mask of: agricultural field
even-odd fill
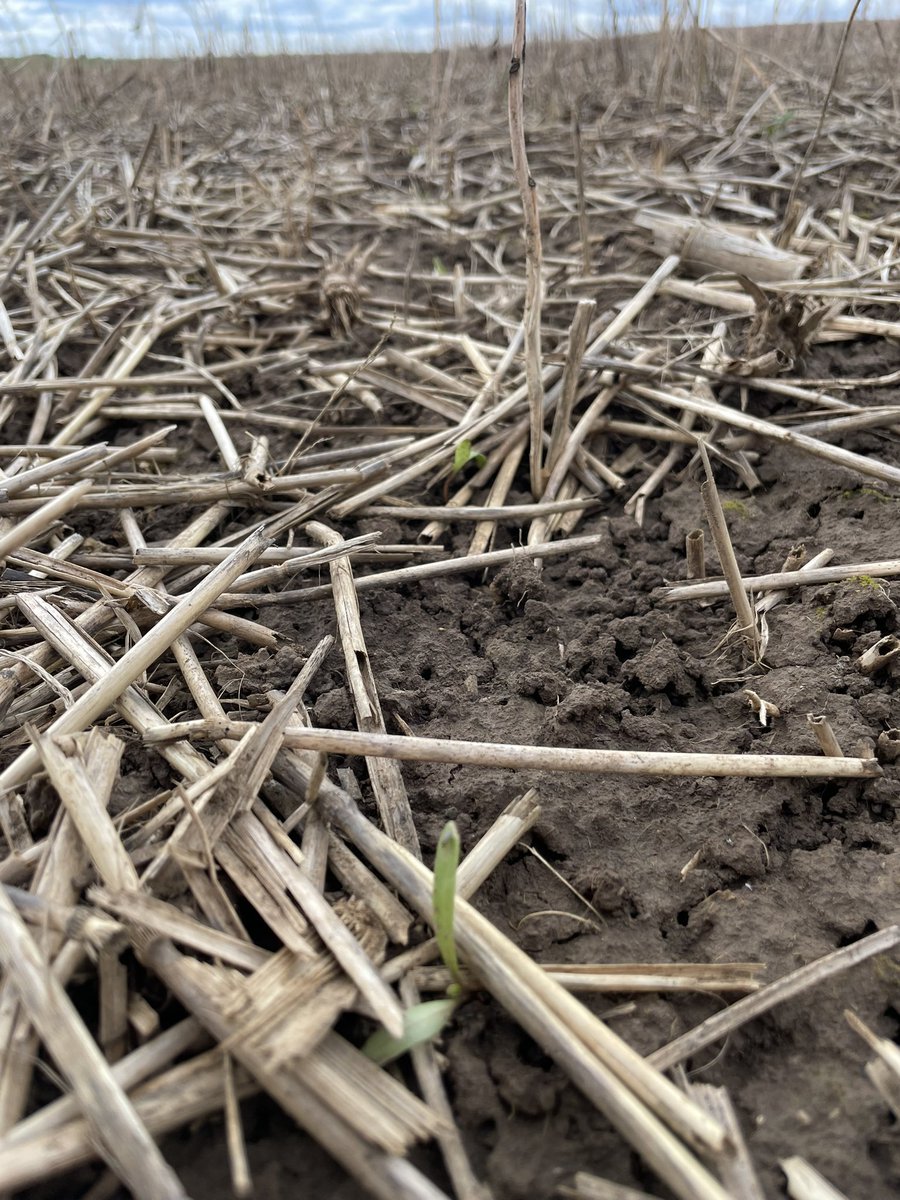
[[[897,1195],[900,1187],[900,882],[896,810],[900,801],[900,24],[863,23],[595,37],[393,54],[112,62],[42,58],[1,62],[0,437],[0,1194],[40,1200],[284,1198],[457,1200],[746,1200]]]

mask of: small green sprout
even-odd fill
[[[463,440],[455,447],[453,463],[453,474],[457,473],[472,461],[479,469],[485,465],[486,459],[484,455],[474,451],[471,441]]]
[[[456,878],[460,852],[460,839],[456,823],[450,820],[444,827],[439,838],[436,851],[434,869],[433,900],[435,936],[441,957],[451,976],[452,982],[447,994],[457,998],[463,990],[455,941],[455,912]]]
[[[723,501],[722,506],[723,511],[730,513],[736,518],[741,519],[747,518],[750,514],[748,507],[743,501],[734,499]]]
[[[795,119],[797,114],[794,110],[787,110],[778,115],[769,123],[764,128],[765,135],[772,141],[786,131],[788,125]]]
[[[457,1004],[457,999],[446,997],[417,1004],[404,1012],[404,1031],[401,1037],[395,1038],[381,1028],[369,1037],[363,1047],[363,1052],[376,1063],[383,1066],[397,1059],[416,1046],[429,1042],[437,1038],[452,1016]]]
[[[450,272],[440,257],[435,255],[433,257],[432,264],[434,273],[439,276],[447,276]]]
[[[460,846],[459,832],[454,822],[450,821],[443,828],[436,848],[432,897],[435,937],[441,957],[452,979],[445,998],[424,1002],[407,1009],[404,1014],[404,1033],[397,1039],[381,1029],[370,1035],[363,1047],[363,1052],[381,1066],[400,1057],[414,1047],[434,1040],[450,1020],[462,994],[462,981],[455,941],[455,903]]]

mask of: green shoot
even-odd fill
[[[771,140],[775,140],[782,134],[786,132],[787,126],[795,120],[797,115],[795,111],[791,110],[787,110],[778,115],[768,124],[764,126],[765,135]]]
[[[424,1002],[405,1010],[403,1035],[396,1039],[381,1028],[369,1037],[363,1047],[363,1052],[381,1066],[400,1057],[414,1047],[437,1037],[451,1018],[462,993],[462,982],[455,942],[454,919],[457,869],[460,856],[460,837],[455,823],[451,821],[444,826],[438,841],[435,857],[432,895],[435,937],[442,959],[452,978],[446,998]]]
[[[449,997],[423,1002],[406,1010],[404,1014],[404,1033],[400,1038],[394,1038],[383,1029],[378,1030],[370,1036],[362,1047],[363,1053],[379,1065],[384,1065],[400,1057],[414,1047],[432,1040],[438,1036],[452,1016],[457,1004],[457,999]]]
[[[462,470],[468,463],[473,462],[476,467],[480,468],[485,465],[486,459],[484,455],[473,450],[471,441],[467,440],[463,440],[455,448],[453,464],[453,473],[455,474]]]
[[[443,961],[453,981],[447,995],[458,996],[462,989],[460,972],[455,940],[454,919],[457,869],[460,855],[460,838],[455,822],[450,821],[444,827],[438,840],[434,866],[433,901],[435,938]]]

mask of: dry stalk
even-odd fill
[[[875,1059],[866,1064],[866,1072],[876,1089],[895,1116],[900,1115],[900,1050],[895,1043],[886,1038],[879,1037],[852,1011],[846,1010],[844,1016],[851,1028],[863,1038],[876,1055]]]
[[[781,591],[826,583],[839,582],[859,576],[874,578],[893,578],[900,575],[900,560],[889,560],[851,564],[844,566],[813,566],[812,559],[809,564],[794,571],[782,571],[764,575],[741,577],[741,587],[747,591],[755,593],[777,589]],[[687,600],[702,600],[722,597],[729,594],[729,582],[716,580],[699,584],[677,585],[667,589],[661,593],[661,598],[667,602]]]
[[[140,1200],[187,1200],[184,1190],[129,1101],[55,975],[34,942],[6,894],[0,888],[0,961],[8,978],[19,993],[45,1046],[71,1087],[90,1126],[93,1139],[109,1166]]]
[[[221,1054],[216,1050],[192,1059],[161,1074],[141,1087],[134,1098],[135,1111],[151,1133],[156,1136],[221,1109],[224,1097]],[[70,1118],[50,1128],[26,1132],[26,1122],[22,1123],[22,1136],[0,1142],[0,1176],[6,1185],[17,1188],[63,1173],[95,1158],[98,1152],[89,1127],[83,1120]],[[236,1081],[241,1099],[252,1095],[259,1089],[242,1070]],[[113,1072],[118,1073],[129,1060],[125,1059],[114,1065]],[[198,1027],[193,1019],[181,1024],[193,1026],[195,1039]]]
[[[20,684],[29,678],[30,663],[44,668],[53,661],[53,651],[44,644],[30,653],[28,663],[24,662],[11,669],[4,678],[0,678],[0,713],[6,711]],[[174,539],[174,544],[181,546],[195,545],[209,534],[222,517],[225,510],[216,504],[195,518],[184,531]],[[113,610],[104,602],[97,602],[76,620],[77,627],[89,634],[97,634],[115,620]],[[152,586],[160,581],[164,574],[164,569],[142,569],[129,578],[129,583]]]
[[[118,1083],[125,1091],[130,1092],[146,1079],[163,1070],[177,1057],[198,1047],[205,1039],[202,1029],[193,1018],[187,1018],[133,1051],[113,1066],[112,1073]],[[31,1114],[6,1133],[0,1141],[0,1155],[4,1149],[51,1133],[78,1119],[79,1109],[77,1098],[70,1094],[53,1101]]]
[[[226,1136],[226,1144],[228,1151],[232,1192],[237,1200],[246,1200],[253,1195],[253,1183],[249,1165],[240,1112],[238,1092],[235,1081],[235,1072],[231,1056],[225,1052],[223,1056],[223,1075]]]
[[[363,948],[348,928],[336,915],[331,906],[288,855],[270,843],[267,862],[270,869],[275,871],[286,889],[295,899],[323,942],[356,985],[388,1032],[397,1037],[402,1036],[404,1025],[402,1010],[393,992],[383,981]],[[231,824],[235,834],[245,845],[262,847],[269,840],[254,814],[245,813]]]
[[[117,891],[103,887],[92,887],[88,893],[92,902],[130,925],[148,930],[233,966],[252,971],[257,969],[269,959],[270,953],[257,947],[248,941],[202,923],[170,903],[138,891],[121,890]]]
[[[826,549],[804,563],[799,561],[792,562],[786,561],[783,568],[786,571],[792,571],[809,572],[825,565],[833,558],[834,552],[830,549]],[[790,592],[782,590],[769,591],[755,603],[754,607],[758,618],[762,618],[773,608],[790,597]]]
[[[303,750],[316,750],[331,754],[350,754],[396,758],[402,761],[442,762],[463,765],[504,767],[513,769],[636,775],[741,777],[746,778],[877,778],[882,771],[875,759],[794,755],[697,753],[598,750],[491,743],[306,728],[288,726],[284,733],[284,744]],[[195,736],[213,740],[243,736],[252,726],[239,722],[212,723],[200,720],[178,723],[145,731],[145,741],[149,744]]]
[[[125,1052],[127,1041],[128,1019],[128,972],[117,951],[105,949],[98,956],[99,1004],[98,1040],[106,1058],[111,1063],[119,1060]]]
[[[412,1062],[423,1097],[432,1109],[442,1117],[444,1127],[437,1134],[446,1168],[458,1200],[491,1200],[491,1191],[477,1180],[470,1163],[444,1087],[437,1054],[432,1044],[426,1043],[413,1047],[411,1052]],[[400,982],[400,993],[407,1010],[420,1003],[421,997],[415,982],[408,976]]]
[[[585,193],[583,148],[581,128],[577,113],[573,113],[572,122],[572,131],[579,232],[581,247],[581,263],[582,273],[586,276],[590,275],[591,267],[591,252]]]
[[[893,635],[885,635],[862,653],[857,661],[860,670],[866,675],[873,676],[880,672],[886,665],[900,654],[900,639]]]
[[[272,1061],[251,1038],[231,1036],[239,1030],[232,1014],[234,1003],[233,988],[213,972],[199,973],[166,942],[157,939],[141,948],[146,962],[202,1021],[219,1041],[228,1044],[233,1054],[269,1092],[371,1194],[384,1200],[398,1197],[435,1200],[442,1195],[400,1156],[415,1138],[435,1133],[437,1123],[432,1114],[403,1088],[348,1045],[345,1051],[336,1046],[336,1035],[329,1035],[323,1053]]]
[[[502,506],[512,485],[525,449],[525,441],[524,437],[517,440],[506,455],[497,472],[487,499],[488,505],[492,507]],[[475,529],[469,545],[468,553],[471,558],[487,551],[493,540],[496,530],[495,524],[489,520],[478,524]]]
[[[279,750],[282,730],[293,714],[295,704],[308,686],[330,649],[333,640],[325,637],[314,650],[288,692],[278,697],[265,720],[223,746],[229,757],[211,770],[203,759],[192,761],[189,777],[197,782],[195,788],[180,789],[178,796],[160,815],[160,822],[166,821],[176,814],[180,819],[143,877],[146,885],[170,872],[173,854],[180,851],[182,864],[185,858],[217,846],[217,840],[237,813],[248,808],[259,790]],[[217,698],[203,691],[202,700],[215,712],[221,711]],[[133,723],[146,735],[148,728],[142,711]],[[191,804],[202,799],[192,813]],[[191,881],[199,884],[196,874]]]
[[[576,1084],[615,1124],[678,1195],[691,1200],[725,1200],[725,1192],[684,1146],[667,1130],[660,1117],[684,1137],[716,1154],[725,1148],[724,1133],[716,1123],[703,1116],[660,1075],[648,1073],[641,1059],[576,1001],[556,985],[519,950],[463,900],[457,903],[455,921],[457,943],[469,964],[516,1019],[565,1069]],[[431,872],[370,825],[337,787],[324,788],[320,801],[329,816],[412,905],[429,921],[433,921]]]
[[[78,506],[79,502],[91,491],[91,481],[83,481],[73,485],[42,505],[37,506],[28,517],[15,523],[12,528],[0,534],[0,560],[26,545],[36,537],[45,534],[57,519]]]
[[[807,144],[801,161],[795,173],[791,188],[785,206],[784,217],[778,240],[780,245],[786,245],[790,240],[796,227],[795,203],[810,159],[821,134],[830,102],[837,82],[850,32],[863,0],[854,0],[853,6],[849,13],[843,28],[831,76],[814,132]]]
[[[687,1059],[783,1001],[799,994],[822,981],[854,966],[874,955],[886,952],[900,942],[900,926],[890,926],[794,971],[703,1022],[698,1026],[650,1055],[648,1060],[664,1071]]]
[[[0,987],[0,1043],[4,1048],[0,1063],[0,1128],[5,1129],[19,1120],[26,1107],[33,1069],[38,1050],[37,1037],[26,1008],[20,1003],[11,979],[7,978]],[[32,855],[39,856],[31,884],[33,898],[52,904],[71,905],[77,898],[77,881],[87,868],[87,854],[68,813],[59,812],[45,842],[31,846],[6,860],[12,864],[11,879],[16,880],[15,868],[17,863],[24,868]],[[48,960],[52,958],[59,982],[65,982],[80,960],[80,948],[74,941],[64,945],[63,939],[46,925],[33,929],[33,937]],[[23,883],[28,875],[27,870],[19,878]]]
[[[9,898],[26,921],[38,928],[53,930],[69,938],[83,941],[96,952],[104,949],[121,950],[127,942],[127,934],[121,923],[106,917],[85,906],[70,906],[47,901],[37,894],[9,885],[4,885]]]
[[[114,890],[136,889],[139,884],[137,872],[124,846],[108,811],[109,797],[118,774],[124,743],[113,736],[105,736],[96,728],[89,734],[65,740],[31,732],[32,741],[50,778],[86,847],[99,876]]]
[[[328,862],[331,870],[351,897],[355,897],[366,905],[382,926],[391,941],[399,945],[407,945],[413,917],[397,898],[365,864],[359,860],[333,830],[329,830],[328,843]]]
[[[717,994],[735,992],[743,994],[759,990],[760,985],[755,976],[764,968],[764,964],[697,964],[688,963],[666,964],[580,964],[574,965],[541,963],[542,969],[556,982],[572,993],[599,993],[697,992]],[[452,980],[446,968],[427,968],[415,970],[416,983],[425,991],[445,991]],[[468,986],[478,987],[478,980],[464,969],[463,978]]]
[[[843,757],[843,752],[826,715],[818,715],[811,713],[807,713],[807,721],[822,750],[823,754],[830,757]]]
[[[728,1131],[734,1149],[733,1154],[723,1159],[720,1168],[723,1180],[734,1200],[766,1200],[729,1093],[726,1088],[703,1083],[690,1085],[689,1094]]]
[[[51,736],[78,733],[113,705],[132,682],[205,612],[222,591],[242,573],[268,543],[263,534],[255,533],[248,538],[198,586],[165,615],[149,633],[137,643],[52,724],[48,732]],[[38,764],[38,753],[33,748],[24,752],[0,774],[0,789],[7,790],[20,786]]]
[[[580,300],[577,305],[570,329],[563,373],[561,394],[555,412],[547,458],[547,471],[551,473],[561,452],[564,440],[568,437],[571,417],[575,402],[581,368],[590,327],[596,308],[596,300]]]
[[[330,568],[338,629],[344,655],[348,685],[360,731],[368,733],[385,733],[385,727],[376,683],[369,658],[362,626],[353,572],[348,559],[344,557],[332,561]],[[400,769],[396,762],[374,759],[366,763],[381,818],[389,835],[416,855],[420,854],[418,839],[406,790]],[[311,537],[335,549],[344,541],[338,533],[319,523],[313,522],[307,527]]]
[[[787,1191],[792,1200],[847,1200],[845,1195],[832,1185],[801,1156],[791,1156],[782,1160],[780,1164],[787,1178]]]
[[[702,579],[706,576],[704,535],[704,531],[698,528],[690,531],[685,537],[685,546],[687,566],[687,579]]]
[[[744,647],[745,658],[750,662],[756,662],[759,657],[759,640],[755,614],[742,580],[706,448],[705,443],[701,440],[698,445],[707,479],[701,486],[701,496],[719,561],[726,579],[737,618],[737,625]]]
[[[747,414],[724,405],[654,388],[641,384],[632,384],[629,389],[637,395],[673,407],[696,413],[727,425],[747,430],[763,437],[784,443],[822,459],[849,468],[862,475],[895,485],[900,484],[900,469],[867,456],[855,453]]]
[[[510,139],[514,171],[523,209],[523,230],[526,264],[526,286],[523,318],[525,361],[530,426],[529,451],[529,465],[532,494],[537,501],[543,492],[542,468],[544,395],[541,356],[542,257],[540,221],[536,183],[530,173],[526,148],[524,106],[524,77],[526,50],[526,0],[515,0],[509,79],[508,106]]]
[[[430,520],[451,523],[455,521],[502,521],[506,523],[527,522],[537,517],[560,513],[582,512],[597,504],[596,498],[543,501],[537,503],[494,506],[480,506],[461,504],[435,505],[427,506],[414,504],[398,506],[385,505],[373,506],[360,512],[360,517],[382,516]]]
[[[457,574],[473,573],[525,557],[526,551],[516,545],[508,549],[491,551],[476,555],[467,555],[390,571],[379,572],[354,578],[355,590],[359,592],[382,586],[394,586]],[[220,606],[237,605],[244,606],[250,601],[260,607],[273,603],[278,604],[330,597],[333,591],[330,584],[302,589],[292,590],[269,596],[260,594],[225,593],[216,601]],[[604,535],[586,535],[553,542],[545,542],[528,546],[527,558],[546,558],[575,552],[598,544]]]
[[[563,1186],[557,1192],[569,1200],[658,1200],[658,1198],[646,1192],[613,1182],[585,1172],[577,1172],[572,1186]]]

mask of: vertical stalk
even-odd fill
[[[727,582],[748,661],[755,662],[759,656],[759,644],[755,616],[748,594],[743,584],[706,448],[705,443],[700,439],[698,446],[706,475],[706,482],[701,485],[701,496],[722,571]]]
[[[579,231],[581,246],[582,272],[585,277],[591,273],[591,257],[584,185],[584,173],[583,152],[580,123],[577,112],[574,112],[572,122],[574,158]]]
[[[526,44],[526,0],[515,0],[515,9],[509,77],[508,105],[511,149],[515,175],[521,194],[523,209],[523,230],[526,259],[526,289],[524,311],[526,381],[530,416],[530,479],[532,492],[537,500],[542,492],[542,451],[543,393],[541,355],[541,311],[542,289],[541,271],[542,249],[536,184],[529,171],[525,141],[524,116],[524,71]]]

